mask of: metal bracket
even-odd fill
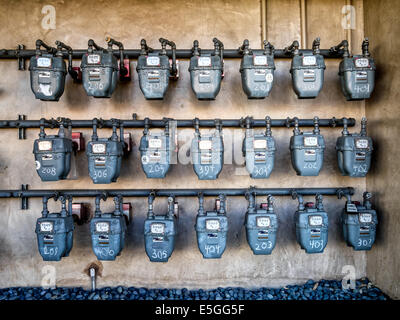
[[[25,50],[25,45],[19,43],[16,52],[16,56],[18,60],[18,70],[24,71],[26,69],[25,66],[25,58],[21,57],[20,52],[23,50]]]
[[[23,192],[28,190],[29,185],[27,184],[22,184],[21,187],[21,210],[28,210],[29,208],[29,206],[28,197],[24,197],[23,194]]]
[[[26,138],[26,129],[27,128],[18,126],[19,122],[17,122],[18,132],[18,139],[21,140],[25,140]],[[18,115],[18,121],[22,121],[26,120],[26,115]]]

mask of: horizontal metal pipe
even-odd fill
[[[0,120],[0,129],[17,128],[39,128],[40,124],[40,120]],[[319,126],[324,127],[343,126],[343,120],[334,118],[335,119],[319,119]],[[244,119],[234,119],[236,120],[228,119],[221,119],[221,123],[223,127],[242,127],[245,123]],[[144,128],[144,120],[120,120],[125,128]],[[292,119],[271,119],[271,127],[285,127],[294,125]],[[72,128],[92,128],[93,124],[92,120],[71,120]],[[184,120],[180,119],[176,121],[178,127],[194,127],[194,120]],[[314,127],[314,119],[299,119],[299,127]],[[206,120],[200,120],[200,127],[215,127],[215,119],[208,119]],[[165,120],[150,120],[150,127],[159,128],[165,127]],[[266,125],[265,119],[252,119],[252,127],[265,127]],[[111,128],[113,124],[112,120],[102,120],[102,125],[99,125],[99,127]],[[354,118],[348,118],[348,126],[351,127],[355,125],[356,121]],[[52,128],[51,124],[46,123],[45,128]]]
[[[205,196],[217,196],[221,194],[228,196],[243,196],[250,190],[254,192],[258,195],[290,196],[294,193],[305,195],[314,195],[319,194],[328,196],[329,195],[338,195],[338,193],[354,195],[354,190],[352,187],[330,188],[255,188],[222,189],[164,189],[160,190],[154,189],[109,189],[101,190],[97,189],[89,190],[85,189],[71,190],[0,190],[0,198],[23,198],[42,197],[46,196],[51,197],[58,195],[77,197],[95,197],[101,195],[105,195],[109,197],[120,195],[124,197],[146,197],[152,192],[154,192],[156,196],[161,196],[165,197],[174,195],[180,197],[196,197],[200,192]]]
[[[0,52],[0,59],[14,59],[21,58],[28,59],[36,54],[36,49],[13,50],[3,49]],[[326,58],[341,58],[343,55],[343,50],[339,50],[335,52],[328,49],[321,49],[320,54]],[[193,54],[191,49],[180,49],[176,51],[176,58],[181,59],[187,59],[191,58]],[[236,49],[224,49],[224,58],[242,58],[242,54]],[[140,54],[141,49],[124,49],[124,55],[131,59],[137,59]],[[274,58],[292,58],[292,52],[286,52],[282,49],[276,49],[274,52]],[[87,49],[76,49],[78,50],[73,50],[72,55],[74,59],[81,59],[83,55],[87,53]],[[210,54],[216,51],[213,49],[202,49],[201,52]],[[312,52],[312,49],[300,49],[299,53]],[[113,53],[118,59],[120,54],[120,50],[113,50]],[[251,49],[255,53],[263,53],[265,50],[257,49]],[[171,59],[172,55],[172,50],[167,50],[167,54]],[[66,60],[68,57],[68,53],[63,51],[63,56]],[[159,52],[162,50],[153,50],[153,52]],[[47,51],[42,50],[43,54]]]

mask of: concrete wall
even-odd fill
[[[371,53],[376,60],[378,69],[375,94],[366,104],[366,114],[370,121],[369,132],[373,137],[376,148],[375,154],[376,158],[374,169],[367,178],[367,189],[375,193],[375,202],[379,212],[380,225],[378,230],[376,248],[367,254],[367,275],[384,290],[393,297],[400,299],[400,256],[399,252],[400,240],[400,218],[398,214],[398,194],[400,190],[400,173],[398,167],[400,152],[398,144],[398,139],[400,132],[398,116],[400,110],[399,103],[400,68],[397,62],[397,51],[400,45],[400,40],[395,36],[400,30],[398,22],[400,11],[400,3],[396,1],[365,1],[365,34],[369,37],[371,45]]]
[[[296,242],[293,218],[297,203],[288,197],[276,199],[276,210],[280,220],[280,226],[276,249],[271,256],[254,256],[247,244],[243,224],[247,203],[244,198],[228,198],[228,214],[231,223],[226,251],[221,260],[209,261],[203,260],[197,248],[194,227],[197,205],[197,199],[180,199],[179,233],[175,250],[169,262],[164,264],[150,263],[144,251],[143,236],[143,224],[146,212],[146,199],[125,199],[133,205],[133,222],[129,227],[126,247],[116,261],[103,263],[102,277],[98,281],[98,286],[125,285],[161,287],[274,286],[303,282],[308,279],[340,278],[343,265],[355,265],[357,277],[366,276],[366,255],[362,252],[355,252],[343,242],[339,227],[339,215],[345,202],[329,196],[324,200],[330,221],[328,246],[323,254],[306,255]],[[150,46],[159,47],[158,38],[162,36],[175,41],[178,48],[191,48],[193,39],[198,39],[202,48],[211,48],[211,37],[218,36],[224,43],[226,48],[236,48],[248,37],[252,48],[261,48],[261,7],[259,1],[148,1],[12,1],[0,0],[0,28],[3,32],[0,47],[12,48],[21,42],[31,49],[39,37],[50,44],[58,39],[76,48],[85,48],[90,37],[102,45],[105,36],[109,35],[123,42],[126,48],[139,48],[140,38],[146,38]],[[264,100],[249,101],[242,90],[239,70],[240,59],[225,59],[225,76],[219,96],[212,102],[198,102],[191,91],[187,60],[181,60],[181,79],[171,85],[164,101],[146,101],[140,91],[136,71],[132,83],[120,84],[110,100],[98,100],[87,97],[82,86],[73,83],[68,75],[64,94],[58,103],[36,101],[30,89],[28,71],[17,71],[17,61],[0,61],[0,119],[15,119],[18,114],[26,114],[31,119],[65,116],[75,119],[108,118],[130,118],[133,111],[142,119],[147,116],[151,118],[171,117],[178,118],[238,118],[250,115],[258,119],[269,115],[273,118],[300,117],[355,117],[358,125],[353,130],[359,130],[359,121],[366,111],[362,102],[346,102],[340,90],[338,72],[339,60],[326,60],[325,84],[320,96],[314,100],[298,100],[291,87],[290,60],[277,60],[276,81],[270,97]],[[164,180],[147,180],[139,165],[138,144],[143,131],[130,129],[134,140],[133,152],[124,160],[121,176],[113,185],[93,185],[88,175],[86,156],[83,152],[77,156],[76,179],[51,183],[42,183],[36,173],[32,151],[32,144],[39,130],[27,130],[27,140],[17,140],[17,130],[2,130],[0,137],[0,189],[18,189],[22,183],[29,184],[31,189],[93,188],[208,188],[247,187],[254,185],[261,187],[325,187],[354,186],[360,198],[366,186],[366,179],[357,179],[341,176],[337,167],[334,145],[342,129],[322,128],[327,147],[324,167],[319,177],[297,177],[290,164],[289,141],[292,131],[285,128],[272,130],[277,142],[276,167],[269,180],[255,181],[244,175],[243,159],[237,159],[233,165],[226,164],[217,182],[198,181],[191,165],[175,165]],[[40,285],[44,265],[56,266],[58,286],[89,285],[84,269],[96,258],[92,252],[88,225],[76,226],[73,250],[68,258],[56,263],[43,262],[38,252],[34,227],[41,210],[40,199],[31,199],[29,211],[21,211],[19,200],[1,200],[2,210],[0,217],[0,287]],[[341,10],[346,1],[306,1],[306,42],[309,48],[314,37],[321,36],[321,48],[328,48],[347,37],[347,31],[341,27]],[[279,49],[288,45],[295,39],[300,39],[300,1],[267,0],[267,38]],[[52,4],[57,11],[56,30],[45,30],[41,28],[42,6]],[[229,150],[234,140],[237,149],[241,149],[242,130],[225,128],[225,147]],[[193,133],[193,129],[181,130],[179,142],[184,154]],[[157,199],[156,212],[166,208],[166,199]],[[364,31],[360,27],[352,32],[354,39],[361,39]],[[362,18],[362,3],[356,0],[358,13]],[[92,133],[88,130],[82,130],[87,141]],[[211,208],[213,199],[207,199],[205,208]],[[102,207],[111,210],[112,200]],[[102,129],[99,134],[106,136],[111,132]],[[136,61],[132,61],[132,68],[136,67]],[[89,203],[92,199],[82,199]]]

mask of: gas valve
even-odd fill
[[[43,197],[43,206],[42,217],[37,220],[35,233],[37,234],[38,248],[40,253],[44,261],[60,261],[62,257],[67,257],[72,249],[73,243],[73,237],[74,223],[72,215],[72,200],[70,197],[69,200],[68,211],[66,207],[66,198],[60,195],[59,199],[62,205],[60,212],[54,213],[49,213],[47,205],[49,197]]]
[[[247,195],[247,199],[249,203],[248,209],[246,213],[245,223],[246,231],[246,237],[249,245],[255,255],[270,255],[276,244],[276,237],[278,226],[278,220],[273,208],[273,198],[270,194],[266,203],[261,204],[260,209],[256,209],[256,196],[254,192],[249,192]]]
[[[293,57],[291,65],[291,71],[293,88],[299,99],[308,98],[313,98],[317,97],[323,86],[324,80],[324,71],[326,67],[323,56],[320,53],[320,38],[316,38],[313,42],[313,47],[312,51],[306,51],[303,53],[299,53],[299,45],[298,41],[294,41],[290,47],[284,49],[285,52],[293,52]]]
[[[371,137],[368,137],[366,131],[367,119],[364,117],[361,122],[361,132],[349,134],[347,126],[347,119],[343,118],[343,126],[342,136],[337,138],[336,146],[339,171],[345,176],[356,177],[365,177],[370,169],[373,147],[373,142]]]
[[[90,221],[90,228],[92,244],[92,249],[98,260],[115,260],[117,255],[119,256],[124,246],[127,229],[125,218],[123,214],[123,201],[122,196],[118,196],[114,197],[115,208],[114,212],[108,213],[102,213],[100,209],[100,199],[106,200],[106,197],[97,196],[95,202],[96,206],[94,218]]]
[[[303,176],[318,176],[323,165],[325,144],[323,136],[320,134],[319,125],[319,118],[314,116],[314,128],[313,132],[300,132],[299,127],[298,118],[294,118],[294,123],[295,127],[293,131],[294,134],[290,140],[291,160],[293,167],[298,175]]]
[[[271,119],[267,115],[266,120],[266,132],[255,134],[253,129],[251,127],[252,119],[248,117],[246,119],[246,132],[242,147],[243,155],[246,161],[246,168],[249,173],[251,178],[258,179],[265,179],[269,177],[274,167],[274,163],[276,146],[274,138],[272,137],[271,128]]]
[[[348,101],[355,100],[361,100],[370,98],[375,86],[375,72],[376,68],[374,60],[370,55],[369,50],[369,42],[368,38],[365,38],[362,44],[362,55],[350,56],[347,39],[343,41],[337,46],[330,49],[334,52],[343,47],[343,59],[339,66],[339,74],[342,92]]]
[[[203,202],[204,204],[204,198],[201,193],[199,196],[199,208],[196,220],[195,231],[196,229],[198,247],[204,258],[209,259],[213,259],[220,258],[225,251],[227,238],[228,224],[228,220],[226,215],[225,202],[226,201],[225,196],[221,194],[216,201],[215,210],[204,213]]]
[[[123,63],[124,59],[123,44],[107,37],[105,41],[109,44],[107,49],[100,47],[91,39],[88,42],[88,48],[87,53],[82,56],[81,66],[82,72],[82,79],[84,88],[88,96],[92,96],[98,98],[110,98],[116,87],[118,78],[118,63],[117,59],[113,54],[112,46],[117,45],[120,50],[120,58],[121,62],[120,67],[120,75],[123,76],[128,72]]]
[[[29,65],[31,88],[36,98],[45,101],[58,101],[64,91],[65,83],[65,79],[67,71],[66,65],[63,59],[62,47],[57,46],[57,49],[47,45],[41,40],[36,40],[36,53],[30,60],[30,67]],[[40,49],[42,45],[47,51],[46,53],[42,53]]]
[[[223,128],[219,119],[215,119],[216,129],[213,134],[201,135],[199,129],[199,119],[194,119],[195,129],[195,136],[192,141],[191,146],[192,161],[195,173],[200,180],[214,180],[218,178],[223,166],[223,159],[224,147],[221,132]]]
[[[169,120],[164,118],[165,127],[165,131],[157,133],[149,133],[150,120],[145,117],[145,126],[141,140],[139,149],[141,154],[141,162],[143,170],[145,173],[147,178],[164,178],[170,168],[171,144],[169,132]]]
[[[249,42],[246,38],[239,50],[243,55],[240,68],[243,89],[249,99],[263,99],[268,97],[273,85],[275,65],[274,62],[274,48],[268,41],[264,41],[264,53],[254,53],[249,47]]]
[[[141,51],[139,57],[138,56],[137,70],[139,77],[139,82],[140,88],[146,99],[163,99],[169,85],[169,79],[177,77],[176,50],[176,46],[174,42],[161,38],[159,40],[161,44],[162,48],[160,52],[153,52],[153,49],[147,46],[145,38],[141,40]],[[172,52],[172,60],[171,67],[167,54],[166,47],[167,45],[171,46]]]
[[[177,226],[178,204],[173,196],[168,197],[168,212],[164,215],[155,215],[153,211],[153,203],[155,195],[151,193],[148,198],[148,213],[144,225],[144,236],[146,253],[151,262],[167,262],[174,249],[175,243],[175,239],[177,232]]]
[[[322,201],[323,200],[321,195],[316,195],[316,204],[310,202],[303,205],[303,198],[301,195],[297,195],[299,203],[298,211],[296,211],[295,216],[296,238],[302,249],[304,249],[306,253],[322,253],[327,244],[328,238],[328,216],[324,209]]]
[[[44,128],[46,120],[43,117],[40,121],[40,128],[39,139],[36,139],[34,143],[33,152],[35,156],[36,170],[42,181],[56,181],[66,179],[69,173],[71,165],[71,156],[73,149],[73,143],[70,137],[71,131],[71,123],[69,119],[61,119],[59,123],[59,131],[57,135],[46,135]],[[64,126],[64,120],[69,124],[68,137],[65,135]],[[56,123],[52,122],[50,123],[53,125]]]
[[[196,95],[197,99],[202,100],[214,100],[220,91],[222,76],[223,78],[223,49],[224,47],[221,41],[214,37],[213,41],[215,50],[213,54],[201,53],[198,40],[194,40],[192,51],[193,55],[190,60],[189,72],[190,72],[192,90]]]
[[[120,131],[120,135],[119,139],[116,131],[118,120],[112,118],[113,126],[113,132],[111,138],[98,138],[97,131],[98,119],[94,118],[93,121],[93,131],[92,140],[88,142],[87,148],[88,166],[89,174],[94,184],[107,184],[116,181],[119,176],[121,168],[122,157],[124,153],[124,148],[125,144],[124,139],[123,125],[119,123]]]
[[[372,196],[368,191],[363,194],[364,201],[362,205],[358,202],[352,201],[350,195],[346,195],[347,200],[346,205],[342,212],[341,220],[344,239],[347,245],[353,247],[354,250],[370,250],[375,241],[376,229],[378,223],[377,214],[375,210],[372,207],[370,200]]]

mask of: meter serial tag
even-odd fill
[[[371,223],[372,221],[372,215],[369,213],[361,213],[359,216],[359,221],[362,223]]]
[[[198,66],[204,67],[207,66],[211,66],[211,57],[199,57],[198,60]]]
[[[153,148],[158,149],[162,147],[162,140],[160,139],[149,139],[149,148]]]
[[[52,59],[51,58],[43,57],[39,57],[37,60],[37,66],[40,67],[46,68],[50,68],[52,63]]]
[[[40,151],[48,151],[52,150],[52,141],[39,141],[38,143],[38,147]]]
[[[316,137],[304,137],[304,146],[309,147],[314,147],[318,145],[318,138]]]
[[[270,218],[268,217],[257,217],[257,227],[270,227]]]
[[[253,141],[253,145],[254,149],[266,149],[267,147],[267,141],[263,139],[262,140],[258,139],[260,140],[255,140]]]
[[[53,230],[53,222],[41,222],[40,225],[40,231],[43,232],[52,232]]]
[[[159,66],[160,64],[160,58],[155,56],[148,56],[146,59],[146,64],[149,66]]]
[[[356,140],[356,148],[360,149],[364,149],[368,148],[368,140],[366,139],[360,139]]]
[[[316,57],[314,56],[304,56],[303,59],[303,66],[309,66],[316,65]]]
[[[210,219],[206,220],[206,229],[209,230],[217,230],[221,227],[220,226],[219,220],[211,219],[213,220]]]
[[[199,141],[199,148],[202,150],[208,150],[212,149],[212,141],[210,140],[203,140]]]
[[[268,65],[267,62],[267,57],[262,55],[260,56],[261,55],[256,55],[254,56],[253,57],[253,62],[255,66],[264,66]]]
[[[151,224],[151,233],[159,234],[163,234],[165,231],[165,225],[160,223],[155,223]]]
[[[355,66],[358,68],[364,68],[369,67],[369,60],[366,58],[357,58],[359,59],[355,59]]]
[[[92,147],[92,152],[95,153],[105,153],[106,151],[106,145],[104,144],[93,144]]]
[[[314,216],[309,216],[309,224],[312,226],[318,226],[322,225],[323,221],[322,216],[316,215],[312,215]]]
[[[108,222],[99,222],[97,223],[96,224],[96,232],[109,232],[109,227],[110,227]]]
[[[99,64],[101,60],[100,55],[95,54],[91,54],[89,55],[88,55],[87,59],[87,63],[90,64]]]
[[[357,213],[358,211],[356,205],[352,203],[348,203],[346,207],[346,211],[350,213]]]

